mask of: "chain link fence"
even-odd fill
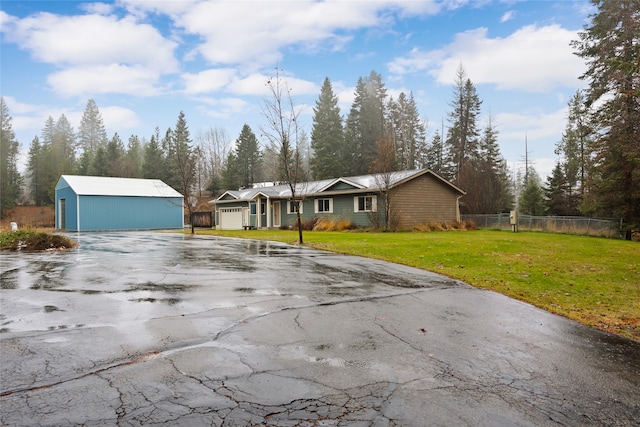
[[[601,219],[573,216],[535,216],[518,214],[518,229],[532,231],[545,231],[572,234],[598,236],[614,238],[624,238],[621,228],[621,220],[617,219]],[[461,215],[461,220],[471,220],[480,228],[488,228],[506,230],[512,230],[509,213],[502,213],[498,214],[487,214]]]

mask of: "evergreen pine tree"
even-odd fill
[[[20,192],[20,186],[22,179],[17,166],[20,145],[15,136],[12,125],[12,118],[9,113],[9,110],[4,100],[4,98],[0,97],[0,218],[2,217],[2,213],[5,209],[14,207],[18,199]]]
[[[547,177],[547,181],[544,189],[546,210],[546,214],[560,216],[567,215],[567,197],[566,180],[561,163],[557,162],[553,170],[551,175]]]
[[[407,97],[405,93],[401,92],[396,101],[392,97],[388,104],[387,108],[389,132],[397,150],[397,155],[398,169],[403,170],[412,170],[423,166],[422,161],[424,157],[426,149],[426,140],[424,123],[420,119],[415,101],[412,93]]]
[[[78,171],[81,175],[88,173],[92,160],[98,147],[102,145],[106,145],[108,140],[106,131],[104,127],[102,116],[97,105],[93,99],[89,99],[83,113],[78,131],[78,143],[82,153],[79,160]]]
[[[173,178],[174,188],[183,195],[185,204],[188,211],[189,222],[191,223],[191,233],[194,234],[194,228],[192,220],[191,222],[192,211],[195,204],[192,195],[196,180],[196,166],[197,160],[192,146],[192,142],[186,120],[184,112],[180,111],[175,128],[171,136],[169,156],[170,163],[173,174]]]
[[[445,171],[445,159],[446,155],[444,151],[445,149],[442,138],[438,130],[437,129],[426,151],[425,156],[424,166],[430,169],[434,172],[442,176],[449,176]]]
[[[545,213],[544,194],[540,184],[540,179],[536,171],[531,167],[521,195],[520,196],[518,210],[523,214],[537,216],[544,215]]]
[[[334,93],[329,78],[325,78],[319,97],[314,108],[314,112],[311,139],[311,147],[313,151],[313,156],[310,161],[313,178],[318,180],[342,176],[347,172],[345,164],[344,130],[337,97]]]
[[[105,152],[105,168],[107,175],[105,176],[116,177],[121,177],[125,176],[124,171],[124,167],[125,149],[124,144],[117,132],[116,132],[107,144]]]
[[[449,114],[450,127],[447,134],[446,144],[449,157],[448,161],[451,172],[450,178],[457,184],[463,188],[468,183],[459,181],[460,171],[465,164],[469,165],[469,160],[474,160],[478,158],[479,150],[478,142],[479,132],[477,122],[480,113],[481,101],[471,80],[467,78],[464,68],[460,66],[457,72],[454,88],[454,95],[450,105],[454,109]]]
[[[586,93],[586,105],[593,108],[594,136],[589,148],[590,155],[593,159],[593,168],[588,177],[591,184],[584,208],[593,213],[622,218],[629,238],[633,229],[640,229],[640,143],[640,68],[637,63],[640,56],[640,2],[636,0],[611,1],[591,0],[597,10],[591,17],[591,22],[579,35],[579,40],[572,43],[578,55],[586,60],[588,70],[580,77],[590,83]]]
[[[377,145],[385,135],[385,121],[386,89],[380,75],[373,70],[368,77],[358,79],[355,92],[355,98],[347,119],[345,143],[348,148],[348,153],[346,157],[349,161],[348,171],[352,174],[366,174],[376,156]]]
[[[40,169],[42,167],[39,163],[42,159],[42,147],[37,136],[35,136],[29,148],[27,166],[27,175],[29,179],[29,190],[32,201],[38,206],[40,206],[45,202],[44,193],[44,186]]]
[[[240,186],[248,187],[260,179],[261,157],[259,144],[255,134],[254,134],[249,125],[245,124],[242,129],[236,143],[235,156],[236,166],[238,175],[238,181]]]
[[[159,130],[156,126],[155,134],[151,136],[150,142],[144,146],[144,156],[142,168],[142,177],[148,179],[158,179],[163,180],[164,166],[164,153],[160,143]]]

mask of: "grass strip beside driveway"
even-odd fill
[[[490,230],[470,231],[377,233],[371,232],[304,232],[305,246],[347,254],[374,258],[424,269],[458,279],[477,287],[493,290],[578,321],[640,342],[640,246],[637,242],[580,236],[535,232],[513,232]],[[297,241],[297,232],[276,230],[215,231],[205,230],[197,233],[292,243]]]

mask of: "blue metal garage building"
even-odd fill
[[[184,222],[183,196],[161,180],[67,175],[62,175],[55,188],[56,212],[56,228],[60,230],[75,231],[136,230],[151,229],[172,229],[183,228]]]

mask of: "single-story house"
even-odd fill
[[[394,218],[399,228],[408,228],[433,221],[453,222],[460,220],[459,199],[465,192],[430,170],[416,170],[329,179],[300,183],[296,187],[296,197],[301,203],[301,212],[303,220],[310,220],[316,218],[338,218],[348,220],[357,225],[365,227],[372,225],[372,216],[376,214],[384,225],[384,189],[388,190]],[[264,185],[238,190],[228,190],[216,199],[211,201],[215,206],[216,229],[269,228],[291,227],[297,222],[297,216],[289,184],[268,186]]]
[[[55,188],[55,201],[56,229],[71,231],[143,230],[148,229],[180,229],[184,227],[183,196],[175,190],[160,180],[127,178],[62,175]]]

